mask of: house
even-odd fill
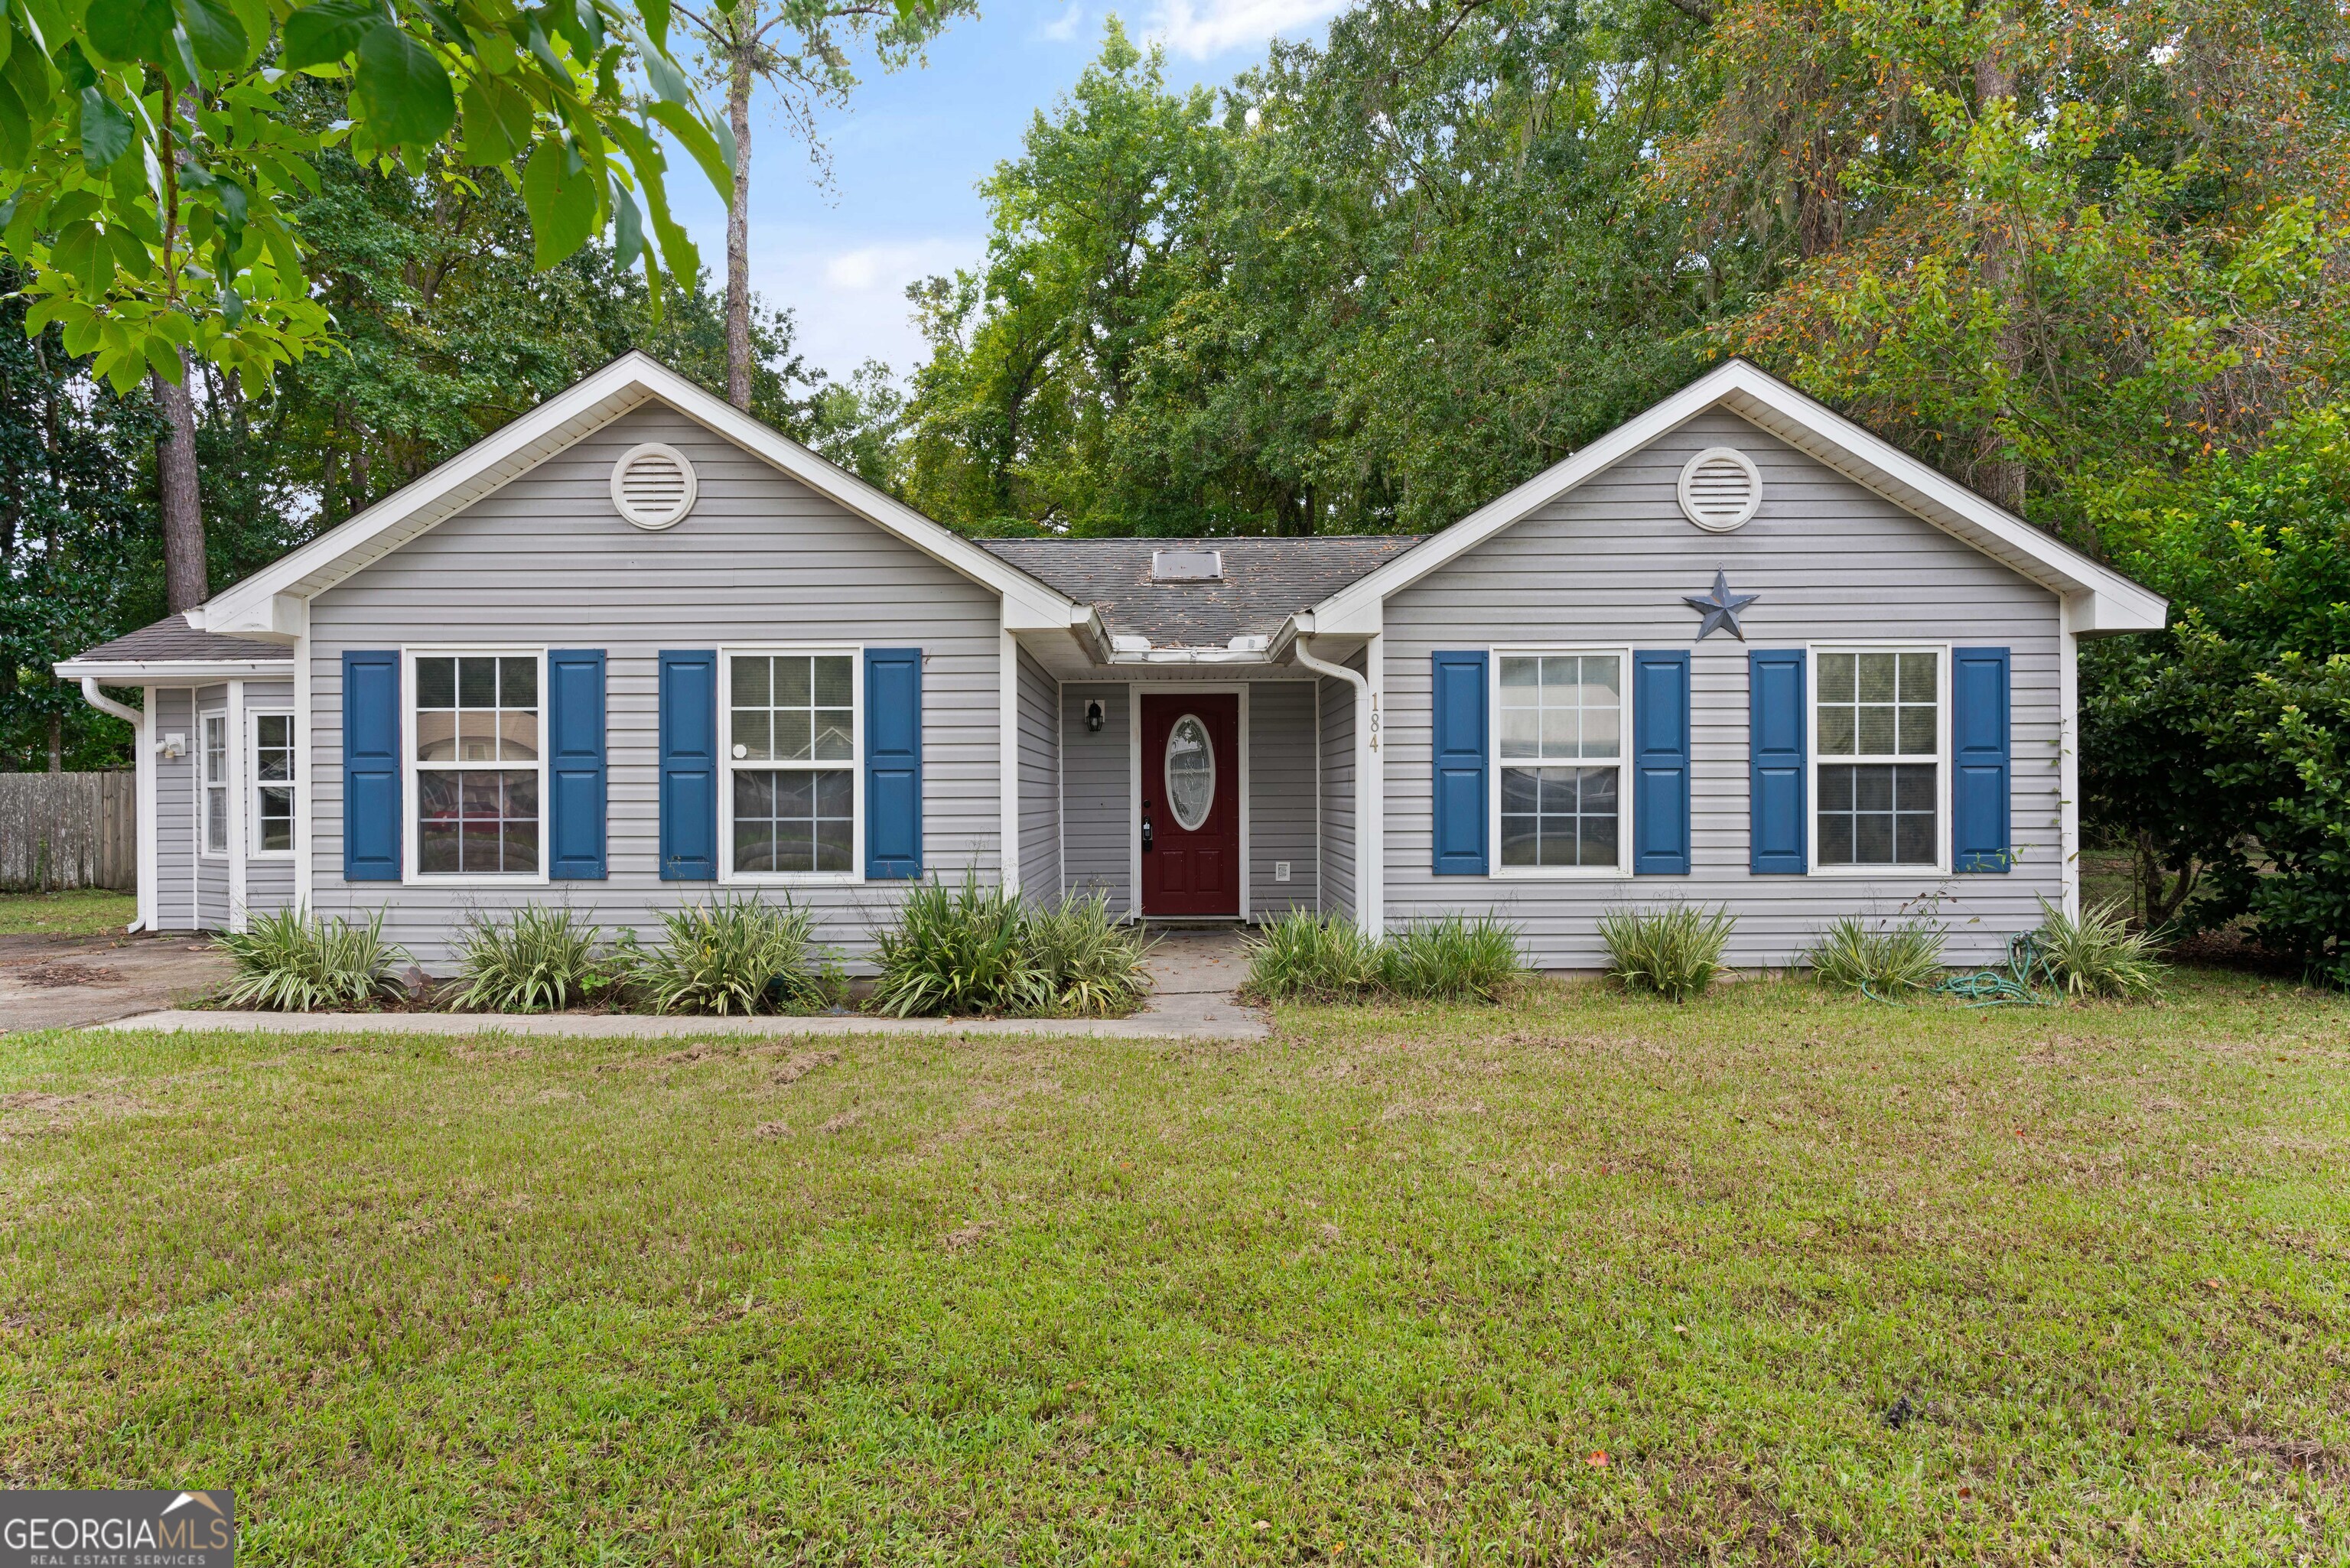
[[[161,930],[236,928],[257,909],[369,915],[428,966],[447,966],[464,919],[549,901],[646,932],[681,903],[750,892],[814,909],[824,939],[860,954],[912,877],[978,875],[1045,900],[1091,888],[1142,917],[1257,920],[1294,908],[1339,913],[1376,930],[1455,911],[1509,919],[1543,967],[1594,967],[1603,912],[1683,900],[1733,910],[1732,962],[1786,964],[1836,915],[1929,911],[1950,927],[1954,958],[1981,960],[2076,892],[2075,654],[2080,638],[2160,628],[2165,602],[1745,362],[1731,362],[1435,536],[970,540],[925,518],[640,355],[628,356],[203,606],[57,666],[138,726],[140,926]],[[135,711],[99,688],[145,688]]]

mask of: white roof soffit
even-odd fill
[[[203,608],[201,630],[290,639],[301,631],[301,603],[380,559],[553,455],[647,401],[665,402],[796,480],[960,573],[1004,595],[1005,625],[1014,629],[1066,628],[1078,607],[1055,591],[714,396],[648,356],[633,350],[515,420],[379,503],[208,601]]]
[[[181,685],[198,680],[208,681],[253,679],[290,680],[294,668],[286,659],[236,660],[101,660],[68,659],[53,665],[53,672],[61,679],[75,680],[89,677],[115,685]]]
[[[1708,409],[1722,406],[2073,603],[2073,628],[2085,633],[2158,630],[2166,624],[2167,601],[1938,472],[1748,361],[1735,358],[1316,606],[1314,623],[1324,632],[1378,630],[1378,607],[1386,597],[1440,567]]]

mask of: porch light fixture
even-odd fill
[[[1097,699],[1087,701],[1085,711],[1085,726],[1089,732],[1098,732],[1103,730],[1106,721],[1106,709],[1103,701]]]

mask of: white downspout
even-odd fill
[[[135,917],[125,934],[154,929],[152,903],[155,880],[153,866],[157,826],[155,819],[155,763],[149,746],[146,714],[103,694],[96,677],[84,677],[80,684],[85,700],[98,711],[128,722],[132,726],[137,818]]]
[[[1372,793],[1377,786],[1376,766],[1378,745],[1376,711],[1368,678],[1345,666],[1321,659],[1310,651],[1308,636],[1299,635],[1293,642],[1295,661],[1305,670],[1349,683],[1355,693],[1355,811],[1357,826],[1355,894],[1357,924],[1367,933],[1377,935],[1382,922],[1376,906],[1377,880],[1371,874],[1371,857],[1378,852],[1371,826]]]

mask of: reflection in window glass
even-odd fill
[[[728,688],[733,870],[745,873],[847,873],[852,869],[854,841],[855,680],[852,655],[746,655],[729,656]]]
[[[255,847],[260,852],[286,852],[294,848],[295,784],[295,751],[292,716],[287,714],[259,714],[255,717]]]
[[[1620,761],[1622,751],[1622,657],[1615,653],[1503,657],[1499,661],[1498,723],[1501,802],[1501,862],[1504,867],[1615,867],[1620,864]],[[1589,765],[1589,759],[1607,759],[1606,765]],[[1576,762],[1585,765],[1533,765]]]
[[[536,655],[421,655],[416,661],[415,734],[418,772],[418,869],[423,874],[536,875],[539,869],[541,718]]]
[[[1820,864],[1831,866],[1910,866],[1936,863],[1939,785],[1939,653],[1932,651],[1826,652],[1819,655],[1815,726],[1821,763],[1818,770],[1817,833]]]

